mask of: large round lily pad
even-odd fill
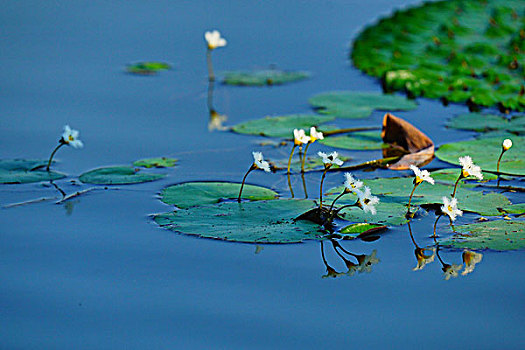
[[[327,146],[338,148],[354,150],[375,150],[384,148],[389,146],[384,144],[380,132],[372,131],[368,131],[366,132],[356,132],[343,136],[326,137],[325,139],[318,141]]]
[[[392,95],[385,95],[380,93],[366,92],[338,91],[332,92],[322,93],[314,96],[309,99],[310,104],[320,113],[331,115],[341,118],[363,118],[369,116],[373,110],[386,110],[390,111],[415,109],[418,105],[402,96]]]
[[[496,221],[482,222],[458,226],[454,226],[456,231],[463,234],[442,241],[441,244],[455,248],[470,249],[488,249],[501,251],[525,249],[525,222],[519,221],[498,220]]]
[[[161,193],[161,199],[164,203],[177,206],[179,208],[187,208],[195,206],[217,203],[224,199],[237,199],[241,185],[240,183],[218,182],[189,182],[187,183],[177,184],[163,189]],[[242,198],[253,201],[258,200],[269,200],[277,198],[278,194],[271,190],[263,187],[245,184],[242,194]]]
[[[107,167],[95,169],[82,174],[79,178],[82,182],[86,183],[108,185],[133,184],[154,181],[164,177],[164,174],[141,173],[138,168],[123,166],[116,166],[114,167]]]
[[[525,3],[521,0],[452,0],[444,1],[425,2],[421,5],[397,11],[363,30],[354,42],[351,55],[355,66],[370,75],[381,78],[385,92],[404,91],[411,97],[441,98],[446,102],[467,103],[473,109],[496,106],[504,111],[525,109],[525,96],[523,92],[523,67],[525,48],[523,37]]]
[[[324,116],[312,114],[295,114],[291,115],[270,117],[243,122],[233,126],[232,130],[236,133],[257,135],[273,137],[293,138],[293,129],[305,129],[309,130],[311,126],[318,126],[336,118],[332,116]]]
[[[436,181],[441,183],[448,184],[453,186],[457,180],[461,172],[461,168],[449,168],[437,170],[431,172],[431,177]],[[491,173],[483,172],[483,180],[479,180],[476,178],[470,177],[466,179],[462,180],[464,182],[460,186],[466,186],[470,187],[475,186],[476,183],[485,182],[491,180],[496,180],[497,176]]]
[[[316,205],[310,200],[279,200],[248,202],[239,203],[233,202],[226,202],[215,205],[199,206],[168,213],[156,215],[153,219],[161,226],[179,233],[229,241],[256,243],[295,243],[307,240],[317,240],[322,239],[322,233],[319,226],[308,221],[301,220],[296,222],[292,219]]]
[[[264,70],[244,71],[229,71],[224,73],[223,83],[228,85],[247,86],[262,86],[269,85],[267,86],[280,85],[306,79],[310,77],[310,73],[303,71],[286,71],[275,69],[268,69]]]
[[[456,116],[447,122],[447,126],[451,128],[476,131],[480,132],[497,131],[503,131],[520,135],[525,134],[525,116],[521,115],[514,116],[510,118],[503,116],[490,114],[470,113]]]
[[[458,157],[469,155],[473,159],[474,163],[486,171],[496,171],[498,158],[501,152],[503,138],[499,137],[488,137],[473,140],[451,143],[440,146],[438,150],[435,154],[439,159],[449,163],[459,164]],[[525,154],[525,137],[517,137],[512,137],[513,143],[513,147],[506,152],[503,156],[500,165],[500,171],[506,173],[518,175],[525,175],[525,160],[522,155]]]
[[[7,184],[14,184],[29,183],[45,181],[55,180],[67,177],[64,174],[53,171],[46,171],[45,167],[48,161],[46,160],[36,160],[14,159],[5,159],[0,161],[0,183]]]

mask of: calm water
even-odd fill
[[[127,164],[139,158],[166,155],[180,158],[180,163],[164,181],[92,192],[62,205],[44,202],[0,210],[0,349],[59,348],[67,349],[172,348],[195,349],[337,348],[345,346],[375,348],[524,348],[524,252],[486,253],[474,272],[445,282],[438,259],[420,272],[411,271],[416,264],[407,226],[392,229],[376,242],[345,242],[345,248],[357,254],[370,254],[374,249],[381,260],[370,272],[327,280],[318,242],[289,245],[267,245],[256,255],[256,246],[193,238],[158,228],[147,215],[171,209],[158,200],[158,192],[168,184],[198,180],[239,181],[251,162],[251,150],[263,150],[270,159],[284,158],[289,150],[256,145],[262,138],[207,131],[204,30],[219,28],[230,45],[213,53],[216,70],[258,68],[274,64],[281,68],[308,70],[315,75],[310,81],[274,88],[215,87],[216,110],[229,116],[228,124],[269,115],[309,112],[308,97],[321,91],[342,89],[379,91],[379,84],[351,67],[347,59],[349,42],[364,25],[412,1],[362,1],[160,2],[127,1],[118,5],[99,1],[81,2],[3,1],[0,16],[0,158],[47,158],[66,123],[79,130],[86,147],[80,151],[68,147],[58,152],[56,169],[74,177],[89,169],[104,165]],[[439,144],[472,135],[443,129],[444,119],[467,110],[461,106],[443,107],[438,103],[421,99],[418,110],[396,114],[412,121]],[[41,184],[1,185],[0,205],[58,195],[54,188]],[[124,64],[141,60],[164,60],[174,64],[174,70],[152,77],[135,77],[123,73]],[[250,174],[249,182],[269,186],[288,196],[284,177],[257,172]],[[420,246],[431,244],[432,216],[414,222],[412,229]],[[336,122],[341,126],[379,125],[383,113],[377,112],[365,120]],[[446,263],[461,263],[461,251],[442,250],[441,256]],[[71,183],[71,178],[57,182],[68,193],[90,186]],[[326,245],[327,258],[337,271],[345,268]],[[307,178],[309,191],[317,193],[319,173]],[[392,176],[398,173],[388,171],[356,174],[360,177]],[[333,174],[327,178],[326,188],[341,183],[342,174]],[[356,161],[379,155],[373,152],[356,153]],[[296,192],[301,192],[300,181],[296,179]],[[437,160],[430,167],[443,166]]]

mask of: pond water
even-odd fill
[[[252,159],[252,150],[262,150],[269,159],[285,159],[290,149],[258,146],[262,138],[208,130],[207,85],[203,31],[218,28],[228,40],[228,47],[213,51],[215,70],[266,68],[272,63],[281,68],[312,71],[314,78],[290,85],[268,88],[215,87],[215,109],[228,116],[227,125],[264,116],[311,112],[307,99],[315,93],[331,90],[381,91],[378,82],[352,68],[347,58],[350,40],[367,24],[397,8],[419,1],[375,0],[363,1],[231,1],[152,2],[128,1],[124,3],[23,1],[4,2],[0,17],[0,69],[2,80],[0,98],[0,158],[47,158],[66,123],[80,130],[85,149],[63,148],[57,155],[55,169],[71,176],[56,183],[67,193],[90,187],[71,180],[88,169],[108,165],[128,164],[143,157],[174,156],[180,162],[163,181],[93,191],[61,205],[48,201],[0,209],[0,349],[53,348],[176,348],[199,349],[332,348],[346,346],[410,348],[524,348],[524,252],[483,252],[483,259],[472,274],[445,281],[438,259],[420,271],[411,271],[416,264],[413,245],[406,226],[392,228],[376,242],[343,242],[346,249],[356,254],[371,254],[375,249],[381,262],[372,266],[372,272],[327,279],[318,242],[258,246],[187,237],[159,228],[148,214],[171,210],[157,198],[162,187],[179,182],[203,180],[240,181]],[[418,110],[396,113],[426,132],[438,145],[471,137],[472,133],[444,129],[445,119],[468,110],[462,106],[443,107],[437,101],[419,100]],[[42,197],[59,197],[54,187],[45,184],[1,185],[0,202],[1,206]],[[175,68],[147,78],[124,74],[125,64],[143,60],[169,61]],[[289,196],[285,176],[253,172],[247,182],[273,188],[285,197]],[[413,222],[414,237],[420,246],[429,245],[434,215]],[[384,113],[375,111],[369,119],[337,121],[338,126],[379,126]],[[447,263],[461,264],[461,251],[441,250],[441,258]],[[339,271],[346,270],[326,243],[327,260]],[[394,171],[356,172],[362,178],[399,175]],[[308,190],[316,194],[320,173],[307,175]],[[355,162],[380,156],[378,152],[352,152]],[[324,188],[341,184],[342,174],[329,174]],[[303,190],[299,179],[294,179],[297,193]],[[428,167],[443,167],[436,159]],[[323,148],[313,144],[310,154]]]

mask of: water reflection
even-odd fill
[[[417,263],[416,267],[413,268],[413,271],[421,270],[428,264],[434,261],[435,255],[435,247],[429,248],[421,248],[416,242],[413,236],[411,228],[410,221],[407,224],[409,231],[410,237],[415,247],[414,253],[416,257]],[[425,253],[429,251],[430,255]]]
[[[218,130],[219,131],[224,131],[230,129],[227,127],[223,125],[228,119],[226,115],[221,114],[215,109],[213,101],[214,95],[214,91],[215,81],[211,79],[208,84],[207,99],[207,107],[209,112],[208,129],[210,131]]]
[[[372,272],[372,266],[380,262],[380,260],[377,256],[377,250],[373,250],[371,254],[368,255],[364,254],[355,254],[347,250],[336,240],[330,239],[332,249],[341,260],[347,268],[347,272],[339,272],[329,264],[326,258],[324,246],[324,241],[320,241],[322,260],[327,272],[322,278],[326,278],[330,277],[335,278],[342,276],[353,276],[356,272],[361,273],[368,273]],[[351,261],[353,258],[356,262]]]

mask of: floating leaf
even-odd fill
[[[455,226],[455,230],[463,235],[450,238],[442,241],[441,244],[455,248],[468,249],[489,249],[502,251],[524,249],[525,247],[525,222],[519,221],[498,220],[492,221],[476,223],[458,226]]]
[[[229,202],[212,205],[194,207],[154,216],[154,220],[161,226],[179,233],[229,241],[256,243],[295,243],[307,240],[322,240],[322,233],[319,226],[308,221],[294,221],[295,217],[315,206],[314,202],[307,200],[290,200],[279,200],[248,202],[239,203]]]
[[[286,71],[274,69],[269,69],[267,70],[243,71],[233,71],[225,72],[224,75],[223,83],[229,85],[248,86],[281,85],[306,79],[310,77],[310,73],[303,71]]]
[[[47,160],[35,160],[13,159],[7,160],[0,160],[0,183],[7,184],[16,184],[37,182],[55,180],[67,177],[64,174],[53,171],[46,171],[45,168],[48,162]],[[36,169],[32,171],[31,169]]]
[[[380,93],[366,92],[337,91],[335,92],[321,93],[310,98],[309,103],[317,109],[319,113],[331,115],[341,118],[363,118],[369,116],[373,110],[387,110],[391,111],[400,110],[410,110],[416,108],[417,104],[401,96],[393,95],[385,95]]]
[[[260,119],[252,120],[235,125],[232,130],[237,133],[276,137],[293,138],[293,131],[295,128],[300,129],[308,129],[312,126],[318,126],[336,118],[332,116],[323,116],[311,114],[295,114],[293,115],[271,117],[267,117]]]
[[[387,228],[386,226],[381,224],[359,223],[355,223],[344,227],[339,233],[344,236],[342,237],[347,239],[351,237],[353,238],[357,238],[376,233],[386,230]]]
[[[167,70],[171,69],[171,65],[167,63],[163,62],[155,62],[138,62],[127,66],[126,69],[128,73],[140,75],[152,75],[162,70]]]
[[[338,148],[354,150],[372,150],[381,149],[388,146],[383,143],[380,132],[374,131],[369,132],[357,132],[346,135],[345,136],[327,137],[325,139],[318,141],[327,146]]]
[[[448,184],[453,186],[457,180],[461,171],[461,168],[449,168],[432,171],[431,175],[434,180],[438,182]],[[474,185],[478,182],[485,182],[491,180],[496,180],[497,176],[493,174],[489,173],[483,172],[483,180],[479,180],[476,178],[472,178],[470,177],[466,179],[462,180],[463,182],[461,186],[465,186],[466,184],[470,185]]]
[[[458,158],[467,155],[472,157],[474,163],[479,166],[485,171],[496,171],[498,158],[501,152],[503,139],[502,137],[487,137],[473,140],[451,143],[440,146],[436,154],[439,159],[446,162],[454,164],[458,164]],[[506,173],[518,175],[525,175],[525,160],[522,155],[525,154],[525,137],[516,136],[512,138],[514,146],[503,155],[500,165],[500,171]]]
[[[518,134],[525,134],[525,116],[521,115],[510,118],[503,116],[489,114],[473,113],[468,114],[464,114],[456,116],[450,120],[447,124],[448,127],[457,129],[470,130],[481,132],[494,131],[505,131]]]
[[[188,182],[167,187],[161,191],[161,199],[164,203],[176,206],[180,208],[187,208],[195,206],[217,203],[224,199],[237,199],[239,194],[241,183],[219,182]],[[278,197],[277,193],[269,189],[263,187],[245,184],[242,194],[242,198],[253,201],[258,200],[270,200]]]
[[[134,162],[133,163],[134,166],[139,167],[151,168],[155,167],[158,168],[169,167],[173,167],[177,164],[176,163],[178,160],[174,158],[164,157],[159,157],[155,158],[150,158],[138,160]]]
[[[107,167],[95,169],[82,174],[79,178],[79,180],[85,183],[108,185],[133,184],[154,181],[164,177],[164,174],[156,174],[140,173],[138,168],[123,166],[117,166],[113,167]]]

